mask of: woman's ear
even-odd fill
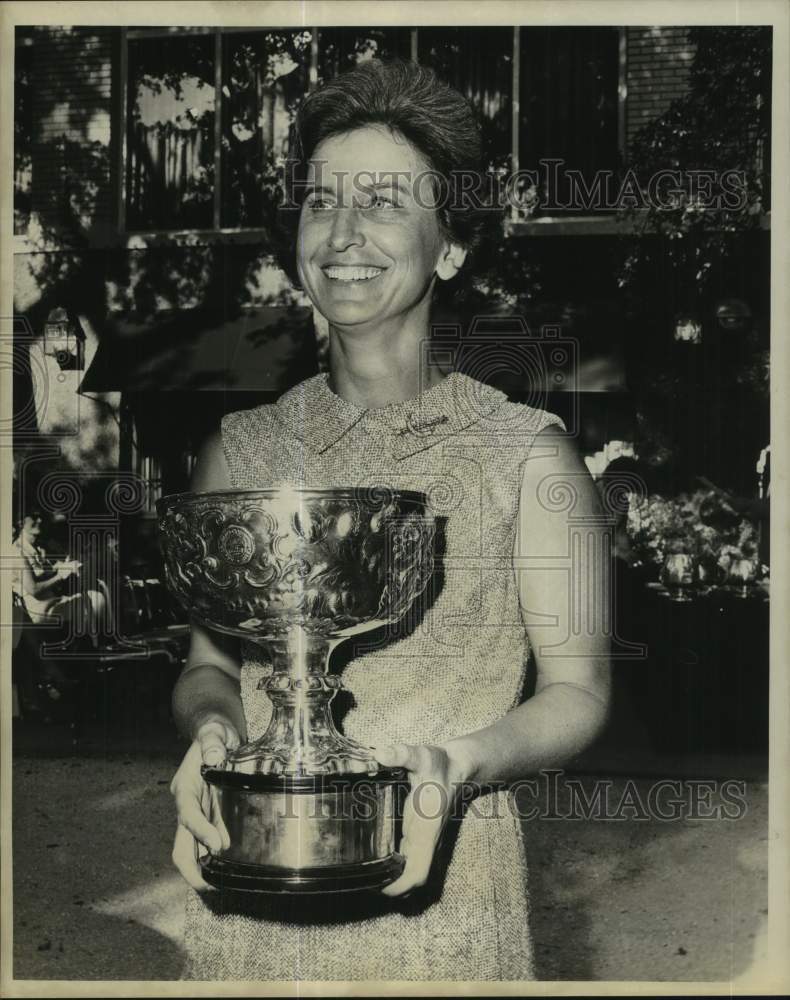
[[[436,267],[436,274],[443,280],[448,280],[452,278],[456,275],[463,265],[467,255],[467,250],[458,244],[452,243],[448,243],[444,247]]]

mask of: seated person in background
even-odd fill
[[[96,581],[96,589],[80,587],[81,563],[75,560],[53,561],[39,542],[43,524],[43,515],[37,511],[31,511],[17,524],[14,545],[18,558],[12,581],[12,589],[20,597],[26,611],[34,624],[47,624],[59,619],[62,625],[70,626],[78,634],[88,634],[96,642],[102,617],[109,613],[107,586],[101,581]],[[77,586],[67,584],[73,578]]]

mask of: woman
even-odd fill
[[[479,168],[480,137],[465,99],[421,67],[373,61],[337,79],[305,99],[296,128],[306,166],[295,256],[299,280],[330,328],[330,374],[310,378],[271,405],[228,415],[199,458],[192,489],[259,488],[286,481],[317,487],[379,484],[427,492],[445,523],[444,583],[417,630],[382,648],[356,648],[342,675],[354,702],[342,722],[347,735],[377,748],[381,764],[408,768],[412,782],[436,793],[419,814],[408,800],[404,818],[404,873],[378,895],[313,899],[307,907],[266,900],[235,908],[203,883],[197,858],[201,851],[222,846],[199,770],[202,762],[215,764],[240,742],[261,735],[269,710],[254,690],[268,666],[256,660],[255,650],[195,625],[188,660],[174,693],[174,716],[193,741],[172,783],[179,819],[173,854],[175,863],[192,887],[187,911],[187,978],[283,980],[492,980],[533,978],[520,824],[506,792],[483,790],[486,783],[511,781],[569,759],[587,745],[603,727],[608,701],[608,646],[599,622],[588,616],[595,602],[570,601],[567,512],[558,511],[545,486],[567,479],[576,498],[575,515],[592,515],[599,509],[593,484],[554,416],[509,401],[499,392],[457,372],[445,377],[422,363],[435,287],[456,277],[475,241],[479,215],[457,197],[471,168]],[[538,674],[536,694],[519,705],[529,641],[534,643]],[[462,781],[482,788],[463,819],[451,817],[453,796]],[[595,568],[583,560],[573,566],[574,579],[586,580]]]
[[[52,561],[39,541],[42,532],[43,518],[39,511],[31,511],[17,524],[17,534],[14,542],[17,558],[12,590],[20,597],[31,620],[36,624],[47,624],[59,619],[63,623],[71,622],[83,632],[90,613],[92,598],[89,593],[68,594],[67,580],[80,575],[80,563],[74,560]],[[102,596],[96,593],[96,599],[100,600]]]

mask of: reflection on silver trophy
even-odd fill
[[[386,885],[400,874],[404,862],[396,850],[398,786],[405,780],[405,772],[380,766],[368,748],[338,733],[331,716],[329,704],[343,683],[327,670],[330,653],[344,639],[400,620],[425,590],[433,570],[434,517],[423,493],[357,488],[324,490],[276,489],[253,491],[240,490],[167,496],[157,503],[168,586],[190,615],[207,627],[258,643],[272,670],[258,685],[274,704],[269,726],[261,738],[231,751],[223,765],[202,768],[231,846],[203,858],[204,879],[216,887],[264,892],[318,892],[369,889]]]

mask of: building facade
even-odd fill
[[[219,28],[17,27],[14,219],[17,476],[35,478],[53,459],[72,469],[120,469],[144,477],[149,513],[159,494],[184,488],[198,443],[222,413],[275,395],[317,368],[319,343],[307,302],[277,266],[271,229],[292,117],[303,95],[320,82],[371,56],[408,58],[430,65],[471,99],[481,118],[491,176],[520,177],[502,219],[501,236],[483,284],[492,314],[528,316],[530,323],[572,332],[584,355],[564,389],[615,389],[593,414],[606,438],[617,432],[618,395],[629,389],[622,359],[633,347],[633,329],[670,339],[695,309],[706,316],[727,288],[767,325],[767,284],[758,271],[767,261],[768,204],[759,204],[754,232],[736,234],[739,245],[708,299],[688,303],[662,251],[648,258],[647,282],[656,303],[624,290],[624,240],[639,240],[647,215],[628,172],[645,129],[692,93],[699,41],[685,27]],[[64,311],[82,353],[64,365],[57,334],[47,325],[56,309]],[[765,138],[744,135],[751,161],[765,174]],[[467,331],[471,313],[443,319]],[[665,331],[653,331],[659,312]]]

